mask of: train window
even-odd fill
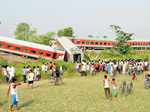
[[[94,43],[95,42],[91,42],[92,46]]]
[[[39,51],[38,54],[40,55],[44,55],[42,54],[44,53]]]
[[[4,45],[5,44],[0,44],[0,47],[3,47]]]
[[[11,49],[13,47],[10,45],[8,45],[7,48]]]
[[[89,45],[89,42],[86,42],[87,45]]]
[[[110,43],[107,44],[110,45]]]
[[[101,45],[104,43],[100,42],[100,46]]]
[[[70,40],[73,42],[74,44],[74,40]]]
[[[30,50],[32,51],[30,52],[35,54],[37,52],[34,50]]]
[[[95,42],[96,45],[98,45],[98,42]]]
[[[77,44],[80,44],[80,41],[77,41]]]
[[[24,52],[28,52],[28,49],[23,49]]]
[[[150,46],[150,43],[149,44]]]
[[[104,42],[104,45],[106,45],[106,42]]]
[[[83,45],[85,42],[82,42]]]
[[[46,53],[46,56],[49,56],[47,57],[52,56],[48,53]]]
[[[20,48],[18,47],[14,48],[17,50],[20,50]]]

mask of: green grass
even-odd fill
[[[77,77],[64,78],[64,84],[59,86],[55,86],[47,80],[43,80],[38,82],[35,82],[35,88],[33,89],[29,89],[26,84],[21,85],[18,89],[19,89],[19,98],[20,102],[19,103],[20,107],[18,111],[14,111],[17,112],[148,112],[150,109],[150,90],[145,90],[144,87],[144,82],[143,75],[138,76],[136,81],[134,81],[134,90],[132,94],[127,96],[123,96],[119,94],[117,98],[115,98],[110,101],[106,100],[102,84],[103,77],[104,73],[99,73],[96,77],[92,77],[90,76],[86,77],[82,77],[76,76]],[[8,112],[8,110],[10,102],[11,101],[5,98],[8,85],[0,85],[0,112]],[[122,80],[125,80],[130,81],[132,77],[119,75],[116,78],[118,85],[119,86]]]

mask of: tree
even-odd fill
[[[73,33],[73,28],[71,27],[67,27],[69,28],[63,28],[65,29],[58,30],[57,35],[59,37],[65,36],[68,37],[73,37],[74,31]]]
[[[93,38],[93,35],[89,34],[88,36],[89,38]]]
[[[105,39],[108,37],[105,35],[102,37]]]
[[[126,42],[133,39],[131,38],[134,34],[135,33],[130,33],[124,32],[120,26],[114,25],[110,25],[110,26],[116,34],[116,41],[118,41],[118,44],[117,42],[116,46],[120,54],[124,54],[123,55],[129,52],[131,48],[131,46],[125,43],[128,43]]]
[[[57,35],[59,37],[65,36],[64,35],[64,30],[58,30]]]
[[[42,44],[49,45],[49,41],[48,37],[44,34],[43,34],[39,36],[38,43]]]
[[[64,36],[71,37],[72,37],[74,32],[73,31],[72,27],[67,27],[69,28],[65,28],[64,31]]]
[[[26,40],[29,40],[30,27],[27,23],[23,22],[23,23],[18,24],[15,32],[16,39],[28,41]]]
[[[54,40],[56,35],[56,33],[54,32],[47,32],[46,35],[47,36],[49,40]]]
[[[34,29],[29,32],[29,37],[27,41],[34,42],[34,43],[38,43],[38,38],[37,31]]]

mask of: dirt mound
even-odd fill
[[[0,51],[0,57],[2,57],[7,60],[8,60],[9,63],[16,61],[21,61],[22,62],[26,61],[33,60],[33,59],[25,57],[26,56],[21,56],[17,55],[4,52]]]

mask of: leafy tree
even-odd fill
[[[54,40],[56,35],[56,33],[54,32],[47,32],[46,35],[48,37],[49,41],[52,40]]]
[[[64,30],[58,30],[57,35],[59,37],[65,36],[64,35]]]
[[[48,37],[44,34],[43,34],[41,35],[40,35],[38,39],[38,43],[42,44],[49,45],[49,41]]]
[[[59,37],[65,36],[68,37],[73,37],[74,31],[73,33],[73,28],[71,27],[67,27],[69,28],[63,28],[65,29],[58,30],[57,35]]]
[[[102,37],[105,39],[108,37],[105,35]]]
[[[74,34],[73,29],[72,27],[67,27],[69,28],[65,28],[64,31],[64,36],[71,37],[73,37],[73,32]]]
[[[110,26],[116,34],[116,41],[118,41],[118,43],[116,45],[119,52],[120,53],[124,55],[125,54],[129,52],[131,48],[131,46],[125,43],[128,43],[126,42],[133,39],[131,37],[135,34],[133,33],[128,33],[123,31],[120,26],[114,25],[110,25]]]
[[[93,38],[93,35],[89,34],[88,36],[89,38]]]
[[[29,40],[30,27],[27,23],[23,22],[23,23],[18,24],[15,32],[16,39],[28,41],[26,40]]]

